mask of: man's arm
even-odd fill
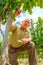
[[[10,30],[12,33],[15,29],[16,27],[17,26],[12,24],[13,19],[11,17],[10,19]],[[16,16],[20,15],[20,14],[22,10],[19,8],[21,7],[17,8],[15,12],[14,11],[14,16]]]
[[[30,38],[23,38],[22,41],[23,44],[25,44],[32,41],[32,39]]]
[[[17,26],[12,24],[13,20],[14,19],[10,18],[10,30],[12,33],[15,29],[16,27]]]

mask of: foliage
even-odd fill
[[[41,6],[39,7],[43,8],[43,0],[0,0],[0,19],[2,19],[4,23],[6,22],[6,18],[9,14],[9,12],[14,10],[15,12],[16,8],[23,6],[21,7],[23,7],[23,11],[29,10],[28,11],[31,15],[32,11],[31,9],[35,6]]]
[[[42,52],[41,55],[43,52],[42,53],[43,47],[43,19],[39,17],[37,22],[35,24],[33,21],[32,26],[31,32],[32,36],[32,38],[33,40],[36,45],[38,52],[38,53]]]
[[[0,56],[1,54],[2,45],[3,41],[3,38],[1,38],[0,41]]]

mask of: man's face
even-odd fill
[[[31,20],[28,19],[24,20],[22,24],[24,28],[26,28],[30,26],[30,21]]]
[[[15,12],[15,16],[21,15],[20,14],[22,10],[21,11],[19,7]]]

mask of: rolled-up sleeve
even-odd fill
[[[16,25],[10,25],[10,30],[8,31],[12,32],[16,29]]]

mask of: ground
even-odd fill
[[[19,65],[28,65],[28,59],[18,59],[19,63]],[[43,65],[43,59],[39,59],[38,64],[39,65]]]
[[[21,59],[18,58],[19,65],[30,65],[28,63],[28,59],[26,58],[19,58]],[[10,65],[8,59],[8,53],[4,53],[3,56],[3,62],[5,62],[5,63],[2,64],[5,65],[5,64],[7,61],[8,65]],[[43,65],[43,59],[39,58],[38,61],[38,65]]]
[[[18,59],[19,65],[30,65],[28,63],[28,59]],[[38,61],[38,65],[43,65],[43,59],[39,59]],[[8,65],[10,65],[9,63]]]

